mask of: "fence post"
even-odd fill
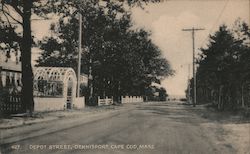
[[[99,107],[100,105],[100,97],[99,95],[97,99],[98,105]]]

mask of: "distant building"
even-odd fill
[[[10,59],[9,58],[7,62],[6,59],[6,55],[5,57],[4,53],[0,53],[0,86],[4,87],[8,87],[11,86],[20,87],[21,85],[21,64],[20,62],[16,62]]]

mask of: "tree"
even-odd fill
[[[15,0],[2,0],[0,5],[2,14],[4,14],[8,22],[9,26],[9,29],[13,27],[11,22],[10,19],[21,26],[23,30],[22,34],[18,40],[19,46],[20,46],[22,66],[22,85],[23,83],[22,92],[22,96],[21,100],[25,107],[25,110],[29,112],[31,114],[34,109],[33,92],[33,82],[29,82],[33,80],[33,76],[31,64],[31,49],[32,45],[31,26],[31,17],[32,9],[34,1],[30,0],[25,1]],[[14,13],[20,17],[22,21],[20,21],[14,17],[13,12],[12,12],[8,9],[11,8],[15,11]]]
[[[0,19],[0,50],[5,51],[6,56],[6,60],[7,62],[9,57],[10,59],[10,54],[11,52],[15,52],[15,55],[17,55],[19,50],[20,50],[19,43],[21,38],[19,36],[15,31],[17,27],[16,26],[14,27],[11,26],[6,22]],[[19,61],[17,58],[16,62],[18,63]]]
[[[236,25],[234,29],[230,29],[224,25],[220,26],[219,30],[215,34],[210,36],[210,40],[207,48],[201,48],[202,53],[198,62],[199,66],[197,70],[197,81],[198,85],[197,96],[199,101],[208,102],[216,102],[218,106],[218,109],[236,109],[239,105],[240,100],[244,106],[244,91],[245,87],[249,81],[249,71],[250,67],[249,62],[249,51],[249,30],[247,24],[243,22],[236,21]],[[193,82],[190,83],[193,84]],[[192,88],[191,91],[192,94]]]
[[[33,90],[33,75],[31,64],[31,51],[33,39],[31,33],[31,15],[37,15],[41,17],[47,18],[46,14],[53,12],[56,13],[60,13],[64,12],[69,14],[71,10],[67,7],[74,6],[77,10],[81,10],[78,5],[86,1],[75,0],[75,1],[60,0],[62,1],[54,0],[41,1],[39,0],[1,0],[0,9],[1,7],[1,16],[5,16],[8,23],[10,27],[14,27],[12,22],[16,22],[13,24],[19,24],[20,27],[21,25],[22,31],[21,39],[19,43],[21,53],[22,69],[22,99],[21,99],[26,111],[28,111],[31,115],[34,109]],[[128,4],[131,5],[136,3],[141,5],[141,2],[137,0],[127,0]],[[143,2],[147,2],[151,1],[154,2],[157,0],[147,0]],[[91,2],[98,3],[98,0],[92,0]],[[21,20],[21,21],[15,18],[16,14]],[[112,3],[108,0],[107,0],[107,3]],[[11,8],[12,12],[9,8]]]
[[[214,77],[209,79],[211,80],[212,79],[213,84],[209,84],[214,86],[213,89],[215,86],[218,92],[218,96],[220,99],[218,105],[218,107],[223,109],[226,102],[228,106],[233,106],[234,99],[233,95],[236,90],[236,86],[234,81],[237,81],[234,75],[233,75],[238,68],[237,67],[237,60],[235,56],[237,55],[236,45],[236,41],[233,36],[231,32],[229,31],[225,25],[224,25],[222,26],[221,26],[218,32],[216,32],[214,36],[211,36],[211,44],[207,50],[202,49],[201,51],[205,54],[206,54],[206,56],[205,60],[201,62],[200,70],[201,68],[202,70],[202,66],[206,66],[205,69],[206,74],[210,74],[210,78],[213,74]],[[217,83],[217,87],[216,87],[215,83]],[[210,71],[207,70],[209,69]]]
[[[166,101],[166,99],[168,96],[166,89],[162,88],[160,88],[159,91],[159,100],[162,101]]]
[[[237,71],[239,83],[239,88],[241,100],[241,106],[245,108],[245,104],[246,96],[248,96],[248,88],[250,84],[249,77],[250,79],[250,61],[249,63],[250,55],[250,32],[249,27],[245,22],[240,20],[241,19],[237,19],[232,30],[233,34],[234,32],[234,37],[236,38],[238,45],[239,50],[241,51],[238,55],[238,67],[241,68]]]
[[[138,30],[131,30],[132,25],[129,13],[125,11],[121,5],[114,3],[107,3],[101,6],[97,3],[89,3],[84,5],[80,8],[86,8],[83,13],[84,15],[84,21],[83,25],[84,29],[83,43],[85,48],[85,51],[82,56],[82,72],[88,73],[89,66],[91,66],[93,70],[93,75],[94,93],[100,96],[104,95],[109,96],[114,96],[115,99],[122,95],[145,95],[145,90],[153,82],[158,82],[165,77],[174,74],[167,60],[163,59],[161,56],[161,52],[157,46],[155,46],[149,38],[150,34],[142,29]],[[42,55],[38,60],[39,66],[68,66],[73,67],[76,71],[76,60],[77,50],[75,47],[77,43],[78,37],[76,29],[78,29],[78,19],[75,15],[69,16],[70,15],[61,17],[58,23],[52,26],[54,36],[45,38],[41,43]],[[90,58],[93,63],[88,62]]]

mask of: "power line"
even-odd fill
[[[216,20],[212,27],[210,28],[209,33],[210,35],[212,32],[212,31],[215,27],[219,21],[223,14],[228,4],[229,0],[227,0],[224,5],[221,11],[220,11],[219,15]],[[202,41],[201,45],[202,47],[205,42],[206,40],[207,42],[208,37],[207,37]]]

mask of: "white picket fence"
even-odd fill
[[[99,95],[98,98],[98,106],[108,105],[112,105],[113,103],[113,97],[109,98],[108,97],[102,98],[101,99]]]
[[[121,99],[121,103],[138,103],[143,102],[143,97],[141,96],[122,96]]]
[[[121,96],[121,103],[139,103],[143,102],[143,97],[141,96]],[[109,98],[110,97],[101,98],[99,95],[98,98],[98,106],[108,105],[112,105],[114,103],[113,101],[113,97]]]

